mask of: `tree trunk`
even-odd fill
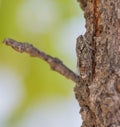
[[[80,4],[84,10],[84,14],[86,21],[86,32],[83,36],[79,36],[77,40],[76,52],[77,52],[78,65],[77,65],[80,73],[80,77],[83,79],[78,83],[77,83],[74,89],[75,93],[75,95],[79,103],[81,108],[80,112],[83,120],[82,127],[120,127],[120,0],[77,0],[81,3]]]

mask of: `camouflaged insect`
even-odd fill
[[[93,49],[92,48],[88,43],[84,36],[80,35],[77,39],[76,50],[78,62],[77,60],[77,66],[80,73],[81,78],[84,80],[89,80],[91,78],[92,74],[92,53]]]

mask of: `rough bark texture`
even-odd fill
[[[81,82],[77,83],[74,90],[75,91],[75,95],[79,103],[81,108],[80,112],[82,116],[83,122],[82,127],[120,127],[120,0],[77,0],[81,3],[80,4],[84,10],[84,14],[86,21],[86,32],[84,36],[79,37],[78,36],[76,49],[78,62],[78,66],[80,73],[80,77],[82,78]]]

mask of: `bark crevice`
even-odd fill
[[[86,33],[81,36],[85,39],[83,40],[80,36],[79,41],[77,38],[77,44],[76,49],[78,62],[78,66],[80,73],[80,75],[83,81],[77,84],[74,89],[76,97],[81,107],[81,113],[83,120],[83,122],[82,127],[119,127],[120,125],[120,90],[120,27],[119,23],[120,15],[120,1],[118,0],[84,0],[88,3],[86,3],[86,7],[84,9],[84,13],[86,21]],[[92,50],[86,46],[86,43],[94,49],[95,50]],[[80,49],[84,46],[84,50]]]

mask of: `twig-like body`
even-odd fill
[[[67,78],[73,80],[71,81],[78,82],[79,80],[79,76],[72,71],[62,63],[62,61],[57,58],[51,56],[39,50],[32,45],[28,43],[24,43],[18,42],[12,39],[11,39],[8,38],[4,40],[3,43],[9,46],[10,46],[17,51],[21,53],[25,52],[29,54],[29,55],[33,57],[37,57],[44,60],[45,61],[50,65],[51,69],[61,74]]]

